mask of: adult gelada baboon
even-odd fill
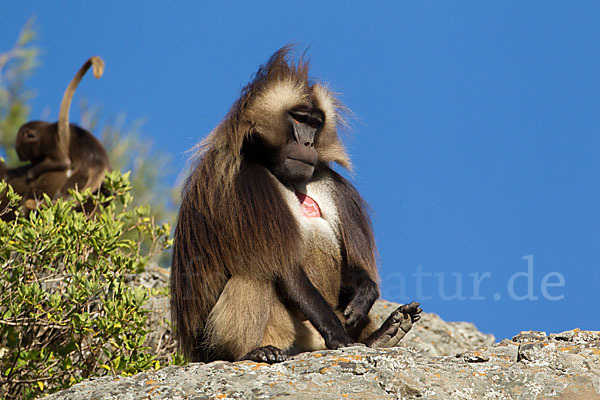
[[[343,106],[325,85],[309,81],[307,61],[288,62],[290,47],[286,46],[275,53],[245,88],[225,118],[199,146],[195,167],[185,184],[175,237],[171,280],[172,312],[180,347],[189,361],[234,360],[246,359],[271,363],[282,361],[297,352],[344,347],[360,342],[377,347],[393,347],[421,316],[418,303],[401,306],[378,328],[374,327],[368,314],[379,294],[372,229],[362,198],[351,184],[330,167],[333,162],[350,169],[350,161],[337,135]]]
[[[106,171],[110,169],[107,153],[102,145],[89,131],[69,122],[69,111],[74,92],[88,69],[92,66],[95,78],[101,78],[104,68],[104,63],[100,57],[94,56],[87,60],[74,77],[64,93],[59,112],[59,122],[51,123],[43,121],[31,121],[21,126],[17,134],[16,143],[16,150],[19,157],[22,161],[30,161],[31,164],[18,168],[7,170],[5,174],[7,182],[21,185],[26,181],[27,193],[20,193],[26,198],[40,197],[43,192],[52,197],[56,197],[68,194],[68,189],[78,188],[80,190],[90,188],[94,191],[100,188]]]

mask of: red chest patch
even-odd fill
[[[308,218],[320,218],[321,214],[320,209],[317,203],[311,197],[307,195],[302,193],[297,192],[295,193],[299,200],[301,204],[301,211],[304,216]]]

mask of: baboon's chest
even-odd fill
[[[337,306],[341,281],[341,253],[337,231],[337,215],[333,201],[327,194],[309,185],[305,193],[297,193],[296,214],[302,228],[304,247],[303,267],[312,283],[332,306]]]

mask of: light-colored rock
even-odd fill
[[[480,333],[473,324],[462,322],[445,322],[436,315],[426,313],[403,340],[400,347],[389,349],[372,349],[365,347],[352,347],[339,350],[303,353],[283,363],[272,365],[250,362],[215,362],[207,364],[195,363],[180,367],[173,366],[128,377],[107,377],[91,379],[47,398],[52,400],[81,399],[258,399],[284,398],[297,399],[545,399],[600,399],[600,332],[575,330],[548,335],[544,332],[527,331],[495,344],[493,336]],[[160,296],[148,306],[153,310],[152,324],[163,329],[168,328],[168,300]],[[379,323],[399,305],[380,300],[374,307],[373,314]],[[144,278],[144,284],[155,287],[151,279]],[[156,337],[167,337],[164,331]],[[156,277],[166,282],[161,274]]]
[[[90,380],[47,398],[54,399],[211,399],[217,398],[250,399],[289,398],[298,399],[338,399],[342,398],[365,399],[548,399],[600,399],[600,341],[594,340],[600,333],[575,330],[556,335],[545,336],[536,342],[519,343],[510,340],[461,353],[456,356],[430,356],[410,348],[398,348],[383,350],[355,347],[332,351],[323,351],[301,354],[284,363],[272,365],[251,362],[192,364],[182,367],[171,367],[130,377],[107,377]]]

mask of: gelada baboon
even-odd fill
[[[74,92],[88,69],[92,66],[95,78],[101,78],[104,68],[104,63],[100,57],[95,56],[86,61],[72,80],[64,93],[60,108],[58,122],[32,121],[25,123],[18,131],[16,141],[16,151],[21,161],[30,161],[29,165],[5,171],[6,180],[16,187],[24,187],[26,192],[21,194],[25,200],[38,197],[45,193],[54,198],[68,194],[68,189],[78,188],[80,190],[90,188],[94,191],[100,188],[106,171],[110,169],[107,153],[102,145],[89,131],[69,122],[69,111]]]
[[[362,198],[351,184],[331,168],[332,162],[349,169],[350,161],[337,135],[343,106],[324,85],[309,80],[307,61],[288,62],[290,47],[286,46],[275,53],[243,90],[225,118],[199,146],[195,167],[185,184],[175,237],[171,279],[172,315],[180,347],[189,361],[234,360],[246,359],[272,363],[302,351],[339,348],[361,342],[374,347],[393,347],[421,316],[418,302],[396,309],[380,328],[373,326],[368,314],[379,294],[372,229]]]

